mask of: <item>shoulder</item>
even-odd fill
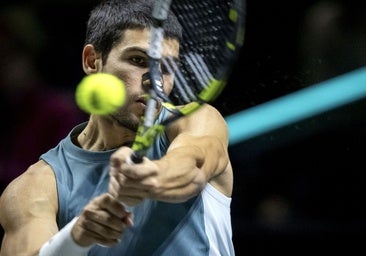
[[[196,127],[196,126],[200,126],[208,128],[211,127],[213,128],[218,125],[222,128],[226,127],[226,124],[224,119],[220,112],[214,107],[213,106],[208,104],[204,104],[204,105],[194,112],[192,114],[188,115],[185,121],[192,124]]]
[[[48,214],[57,214],[57,195],[55,178],[51,167],[41,160],[29,167],[26,172],[25,172],[11,182],[4,191],[0,199],[0,221],[4,228],[11,228],[12,225],[21,225],[26,223],[32,218],[41,218]],[[16,223],[12,220],[17,219]]]
[[[187,133],[198,136],[207,135],[215,135],[219,137],[223,140],[227,140],[228,136],[228,131],[226,123],[224,118],[218,110],[210,104],[205,104],[194,112],[186,116],[179,119],[171,125],[169,127],[167,131],[169,138],[174,137],[181,133]]]
[[[207,116],[211,118],[213,117],[214,118],[217,120],[219,120],[223,119],[223,117],[219,111],[213,106],[209,104],[203,104],[198,110],[193,113],[192,112],[192,116],[201,116],[199,117]]]

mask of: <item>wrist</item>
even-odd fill
[[[77,244],[72,237],[71,232],[72,228],[77,220],[77,217],[76,217],[71,221],[42,246],[40,250],[39,256],[53,256],[64,255],[83,256],[87,255],[92,246],[84,247]]]

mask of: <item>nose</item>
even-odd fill
[[[153,89],[159,94],[164,92],[163,89],[164,88],[163,77],[161,73],[162,72],[157,73],[154,75],[153,76],[151,72],[147,72],[142,75],[142,86],[145,91],[147,91],[152,88]]]
[[[150,74],[148,71],[146,74],[145,72],[142,76],[142,86],[144,90],[144,91],[148,91],[149,90],[151,85],[150,80]]]

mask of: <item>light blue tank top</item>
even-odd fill
[[[210,249],[209,239],[205,231],[204,218],[204,204],[201,194],[186,202],[174,204],[149,200],[145,200],[140,204],[132,208],[134,219],[134,226],[126,230],[122,240],[118,245],[108,248],[94,245],[88,255],[99,256],[136,255],[140,256],[163,255],[177,255],[182,256],[209,255]],[[57,219],[59,230],[63,227],[82,211],[83,207],[93,198],[107,191],[109,180],[109,159],[114,150],[99,152],[86,151],[72,143],[71,138],[74,134],[79,134],[86,125],[86,122],[75,127],[57,146],[40,157],[51,166],[55,174],[57,187],[59,208]],[[154,143],[147,155],[151,159],[158,159],[164,155],[169,145],[169,141],[164,132]],[[231,243],[231,228],[228,234],[224,234],[227,238],[225,243],[229,243],[229,251],[218,255],[234,255]],[[158,121],[167,117],[168,111],[164,108],[159,116]]]

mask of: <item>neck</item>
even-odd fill
[[[86,126],[78,136],[77,141],[81,148],[92,151],[104,151],[108,150],[115,149],[122,146],[131,146],[135,138],[135,132],[125,127],[119,125],[113,120],[107,116],[103,116],[91,115],[88,123]]]

